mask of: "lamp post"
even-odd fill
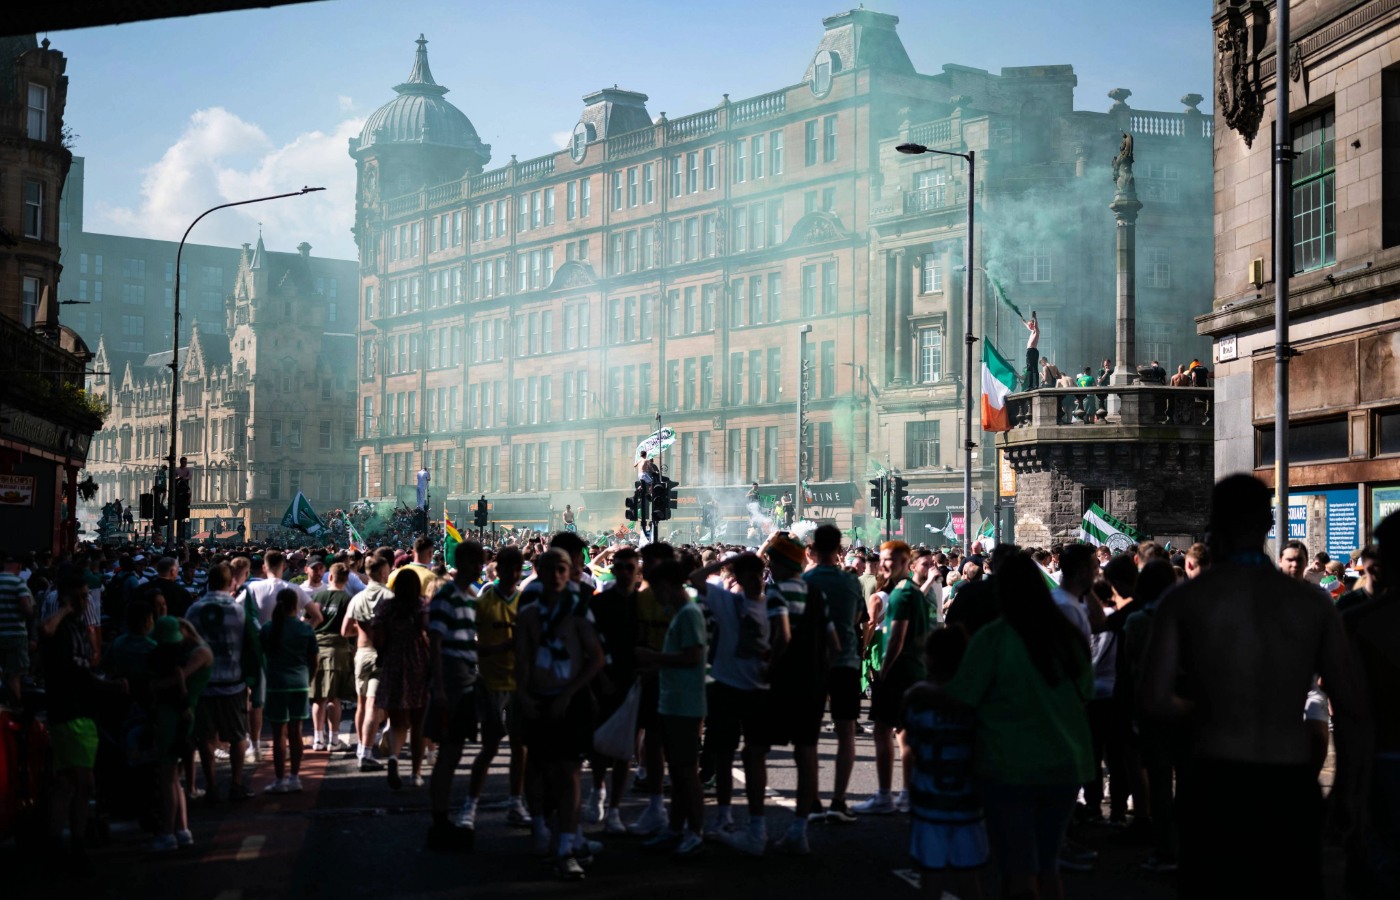
[[[964,518],[963,551],[965,555],[971,553],[972,495],[971,477],[973,449],[977,446],[972,437],[973,403],[973,348],[976,338],[973,333],[973,291],[975,202],[975,151],[970,150],[965,153],[933,149],[917,143],[904,143],[896,146],[896,152],[908,155],[928,153],[961,158],[967,162],[967,200],[964,269],[965,319],[965,360],[963,389],[965,421],[964,444],[964,482],[963,486]]]
[[[794,522],[802,520],[804,500],[804,489],[803,480],[805,472],[806,438],[806,404],[809,373],[807,355],[807,342],[813,326],[809,323],[799,326],[799,377],[797,398],[796,479],[794,501]]]
[[[169,477],[173,480],[177,458],[177,423],[179,392],[179,345],[181,274],[181,261],[183,246],[194,226],[207,215],[220,209],[297,196],[324,190],[324,187],[304,187],[298,191],[221,204],[206,210],[194,219],[186,230],[178,245],[173,296],[172,358],[170,366],[172,373],[170,427],[170,440],[168,460]],[[175,526],[172,482],[168,487],[167,498],[170,503],[166,529],[166,547],[174,547]]]

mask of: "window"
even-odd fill
[[[451,240],[452,246],[461,246],[463,239],[464,217],[462,211],[455,211],[451,217]]]
[[[144,305],[145,301],[145,285],[141,284],[121,284],[122,292],[122,302],[126,304],[139,305]]]
[[[810,166],[815,165],[818,160],[818,123],[815,119],[804,123],[805,129],[804,154],[805,165]]]
[[[1301,423],[1292,420],[1288,427],[1289,463],[1293,464],[1331,460],[1346,460],[1349,450],[1349,424],[1346,418],[1318,422]],[[1273,425],[1267,425],[1257,428],[1258,446],[1256,455],[1258,468],[1274,465],[1275,433]]]
[[[936,251],[923,254],[922,259],[920,293],[940,293],[943,289],[943,277],[942,254]]]
[[[729,406],[742,406],[744,402],[744,353],[730,353],[729,358]]]
[[[670,159],[671,181],[671,197],[679,197],[682,195],[683,177],[683,157],[679,155],[675,155]]]
[[[816,477],[818,481],[829,481],[834,475],[834,453],[833,422],[822,422],[817,425],[818,444],[817,448],[818,466]]]
[[[836,350],[834,341],[821,342],[820,348],[819,397],[825,399],[834,397],[836,393]]]
[[[823,162],[833,162],[837,155],[837,115],[829,115],[823,118]]]
[[[639,172],[638,167],[634,166],[626,169],[627,189],[627,207],[637,207],[639,203]]]
[[[938,326],[918,328],[919,382],[925,384],[937,383],[941,380],[943,344],[942,328]]]
[[[1171,271],[1170,258],[1167,251],[1159,248],[1151,248],[1147,254],[1149,266],[1148,287],[1167,289],[1171,287]]]
[[[1328,110],[1294,125],[1292,129],[1294,160],[1292,172],[1293,202],[1293,269],[1296,274],[1331,265],[1336,262],[1335,181],[1335,127],[1333,110]]]
[[[25,327],[32,327],[36,321],[41,292],[42,288],[39,279],[31,277],[23,277],[22,322]],[[127,329],[124,321],[123,336],[140,336],[139,330],[134,334]]]
[[[768,227],[769,231],[767,242],[771,247],[782,243],[784,237],[783,216],[783,208],[781,199],[768,202]]]
[[[817,268],[814,264],[802,267],[801,278],[801,313],[803,317],[809,317],[816,314],[817,275]]]
[[[751,164],[751,175],[754,180],[763,178],[765,174],[765,136],[760,134],[752,137],[751,142],[752,159]]]
[[[716,188],[716,151],[714,147],[704,148],[703,155],[704,179],[704,189],[708,191]]]
[[[566,187],[566,220],[571,221],[575,219],[577,215],[578,202],[577,197],[578,187],[577,183],[570,181]]]
[[[826,314],[836,313],[837,307],[838,288],[837,281],[837,265],[834,261],[822,263],[821,269],[822,277],[822,300],[821,313]]]
[[[767,283],[768,295],[768,310],[767,321],[776,322],[781,319],[782,277],[781,272],[773,272],[768,275]]]
[[[700,361],[700,407],[709,408],[713,402],[713,356],[703,356]],[[702,454],[707,458],[709,453]]]
[[[1050,249],[1047,245],[1036,244],[1029,247],[1019,258],[1018,273],[1020,282],[1025,283],[1050,282],[1052,278],[1052,267]]]
[[[555,190],[551,188],[543,192],[544,205],[543,220],[543,225],[551,225],[555,224]]]
[[[733,211],[734,225],[734,234],[733,251],[738,252],[748,251],[748,207],[735,207]]]
[[[768,365],[766,402],[773,403],[778,402],[781,386],[782,377],[781,358],[781,348],[773,347],[767,350],[767,361]]]
[[[281,420],[272,420],[270,424],[270,446],[275,448],[282,446],[282,424]]]
[[[680,400],[680,360],[668,360],[667,365],[666,408],[671,411],[678,408]]]
[[[779,449],[779,429],[775,425],[764,428],[764,480],[770,483],[777,480],[779,473],[778,459]]]
[[[322,450],[330,450],[332,442],[332,422],[329,420],[322,420],[319,422],[318,435],[318,448]]]
[[[747,140],[740,139],[734,143],[734,150],[733,179],[734,183],[744,183],[747,178]]]
[[[1141,337],[1139,345],[1139,360],[1168,360],[1168,366],[1173,358],[1172,343],[1174,329],[1170,324],[1164,323],[1144,322],[1140,321]]]
[[[1400,411],[1391,410],[1377,414],[1375,422],[1376,446],[1375,451],[1377,455],[1385,455],[1400,454]]]
[[[769,136],[769,175],[780,175],[783,171],[783,131],[772,131]]]
[[[909,198],[908,211],[912,212],[942,208],[948,204],[948,179],[947,172],[941,169],[916,173],[914,177],[914,192]]]
[[[611,175],[612,187],[612,208],[620,211],[623,207],[623,172],[620,170],[614,170]]]
[[[43,141],[47,140],[48,108],[48,91],[46,87],[38,84],[30,83],[28,89],[27,135],[31,140]]]
[[[906,466],[910,468],[927,468],[939,465],[939,421],[916,421],[906,423]]]
[[[42,182],[34,180],[25,180],[24,186],[23,233],[25,237],[38,239],[42,238],[44,186]]]
[[[579,210],[579,214],[580,218],[587,218],[590,216],[591,204],[591,180],[587,179],[583,179],[580,183]]]
[[[694,151],[686,153],[686,194],[698,192],[699,188],[699,168],[698,153]]]

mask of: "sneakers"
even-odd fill
[[[412,787],[419,788],[424,787],[426,783],[425,778],[420,774],[413,774],[409,780],[409,782]]]
[[[851,809],[855,813],[865,815],[890,815],[898,811],[894,797],[887,793],[877,793],[866,800],[857,804]]]
[[[857,821],[856,815],[843,799],[839,802],[833,801],[828,807],[824,820],[829,823],[852,824]]]
[[[327,745],[324,739],[319,734],[314,738],[311,749],[314,752],[326,751]]]
[[[288,779],[284,778],[276,778],[264,788],[264,793],[269,794],[284,794],[289,792],[288,785]]]
[[[620,809],[613,807],[607,810],[604,822],[604,830],[606,834],[613,835],[623,835],[628,833],[627,828],[622,821],[620,814]]]
[[[179,848],[186,848],[193,845],[193,837],[191,832],[186,829],[176,831],[175,835]]]
[[[744,855],[757,858],[764,855],[767,845],[767,838],[765,834],[756,834],[750,831],[731,833],[725,841],[730,847]]]
[[[255,744],[250,744],[246,750],[244,756],[244,760],[245,764],[257,764],[261,762],[261,757],[260,748]]]
[[[806,833],[797,834],[789,830],[784,836],[774,843],[774,850],[785,855],[802,856],[809,856],[811,852]]]
[[[655,835],[643,841],[640,849],[645,853],[664,853],[677,851],[683,840],[682,836],[666,828]]]
[[[687,832],[682,836],[672,855],[679,858],[688,858],[700,854],[704,848],[703,840],[700,835],[691,832]]]
[[[910,810],[910,802],[908,790],[903,790],[897,795],[895,803],[897,811],[901,813],[908,813]]]
[[[337,736],[326,743],[326,748],[328,752],[349,752],[355,748]]]
[[[645,837],[653,835],[667,827],[668,821],[664,809],[658,811],[654,806],[648,806],[647,810],[635,821],[626,826],[627,833],[634,836]]]
[[[297,793],[302,792],[303,788],[299,775],[293,774],[286,777],[284,784],[286,793]]]
[[[230,754],[227,748],[221,747],[214,750],[214,758],[219,761],[225,761],[230,758]]]
[[[202,798],[206,795],[206,791],[202,788],[196,786],[187,790],[186,795],[188,800],[198,800]]]
[[[712,841],[725,842],[732,836],[737,833],[737,828],[732,821],[715,819],[705,824],[703,835],[703,839]]]
[[[555,872],[563,881],[582,881],[586,876],[585,870],[579,861],[572,855],[558,857],[555,862]]]
[[[475,804],[468,802],[463,804],[455,820],[455,824],[458,828],[467,829],[474,829],[476,809]]]
[[[517,827],[530,827],[532,823],[532,819],[522,800],[517,799],[511,803],[508,809],[506,818],[507,824]]]
[[[382,771],[384,767],[382,763],[372,757],[367,756],[359,758],[359,771],[364,772]]]
[[[605,796],[603,791],[595,787],[589,794],[584,803],[581,812],[581,820],[583,824],[596,824],[604,820],[604,806]]]
[[[175,851],[179,849],[179,844],[177,838],[174,834],[165,834],[155,837],[150,846],[151,853],[167,853]]]

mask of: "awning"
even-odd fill
[[[204,540],[208,539],[212,534],[208,531],[204,531],[192,535],[191,538],[193,540]]]

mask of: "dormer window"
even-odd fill
[[[588,127],[583,123],[578,123],[575,128],[572,135],[570,151],[572,159],[577,163],[581,163],[585,157],[588,140]]]
[[[833,75],[839,71],[839,57],[831,51],[822,51],[817,54],[814,62],[812,79],[810,87],[815,97],[824,98],[831,91]]]
[[[27,135],[30,139],[40,141],[47,141],[48,107],[48,89],[43,84],[28,83]]]

